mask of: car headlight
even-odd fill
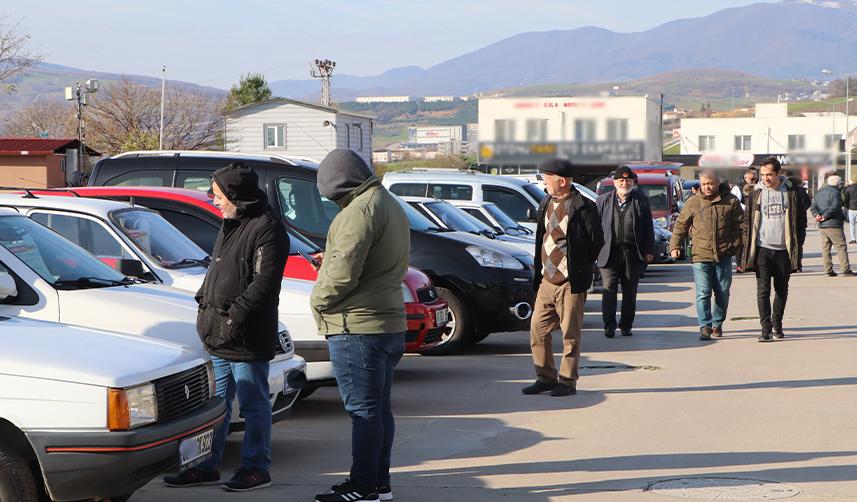
[[[472,245],[465,248],[482,267],[520,270],[524,270],[524,265],[512,256],[502,252],[489,249],[480,246]]]
[[[660,227],[664,229],[668,228],[668,222],[666,218],[667,217],[660,217],[655,219],[654,218],[654,223]]]
[[[403,282],[401,285],[402,294],[404,301],[404,303],[413,303],[416,301],[413,295],[407,285]]]
[[[155,387],[151,382],[140,385],[123,389],[115,388],[108,389],[108,428],[114,431],[131,429],[156,422],[158,413]]]

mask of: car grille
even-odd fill
[[[439,328],[435,328],[429,329],[424,339],[423,343],[427,345],[429,344],[433,344],[440,340],[442,337],[445,329],[448,329],[445,327],[441,327]]]
[[[183,372],[159,379],[154,381],[156,392],[158,408],[158,421],[164,421],[184,415],[206,404],[210,398],[210,390],[207,372],[205,366],[199,366]]]
[[[420,303],[427,304],[433,303],[438,300],[438,295],[434,287],[428,287],[417,290],[417,297]]]

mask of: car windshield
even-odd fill
[[[400,204],[403,208],[409,220],[409,225],[412,230],[427,232],[439,232],[444,230],[436,225],[399,197],[394,195],[394,197]]]
[[[137,209],[112,211],[111,218],[118,226],[134,243],[138,249],[154,259],[162,266],[169,268],[181,268],[206,265],[208,257],[204,251],[156,212],[148,210]]]
[[[661,211],[665,211],[669,210],[669,204],[667,188],[665,185],[639,185],[634,188],[638,190],[648,198],[651,211],[652,210]],[[612,185],[602,185],[601,190],[602,193],[608,193],[616,188]]]
[[[484,205],[485,210],[492,216],[505,231],[514,230],[521,228],[519,224],[505,213],[499,207],[492,203]]]
[[[125,276],[117,272],[80,247],[46,227],[24,216],[0,217],[0,245],[14,255],[43,279],[59,289],[78,289],[115,286],[131,282]]]
[[[443,201],[435,201],[425,203],[425,207],[432,213],[448,228],[452,230],[474,233],[480,233],[484,230],[493,231],[486,225],[457,207]]]

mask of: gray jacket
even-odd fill
[[[818,191],[810,208],[811,213],[815,216],[822,215],[825,220],[818,223],[819,228],[842,228],[844,224],[844,217],[842,209],[842,201],[839,189],[830,185],[826,185]]]

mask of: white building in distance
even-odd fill
[[[409,96],[362,96],[355,99],[356,103],[403,103],[410,102],[414,99]]]

